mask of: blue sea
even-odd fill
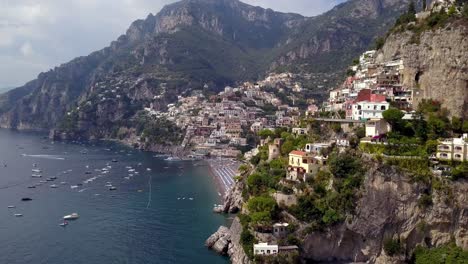
[[[220,226],[229,222],[224,216],[212,214],[212,205],[222,202],[205,162],[169,162],[151,153],[142,152],[109,142],[86,143],[54,143],[38,134],[0,130],[0,263],[62,264],[147,263],[228,263],[228,259],[219,256],[204,247],[204,241]],[[60,226],[63,216],[77,212],[80,218],[71,222],[65,227]],[[41,169],[42,178],[32,178],[32,169]],[[40,183],[53,176],[58,177],[54,182]],[[118,188],[112,192],[106,185]],[[33,201],[20,201],[28,196]],[[54,183],[59,188],[50,188]],[[37,185],[33,190],[28,186]],[[22,217],[14,216],[22,213]]]

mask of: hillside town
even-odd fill
[[[336,166],[347,167],[341,173],[350,180],[354,178],[353,170],[360,171],[345,163],[359,163],[367,159],[377,159],[413,172],[418,178],[435,177],[433,181],[444,182],[467,177],[468,138],[466,122],[455,116],[450,120],[447,111],[436,100],[424,100],[415,105],[413,96],[417,89],[402,85],[404,62],[401,58],[379,63],[376,58],[378,51],[370,50],[362,54],[349,69],[346,81],[339,87],[330,91],[328,99],[320,107],[312,103],[306,109],[284,104],[275,94],[262,91],[265,83],[229,88],[210,100],[218,100],[218,103],[202,103],[203,107],[196,117],[186,119],[185,123],[180,125],[191,126],[185,142],[192,145],[197,152],[249,161],[250,165],[239,168],[241,176],[252,164],[254,173],[247,177],[247,184],[250,197],[247,204],[249,222],[242,227],[252,232],[253,248],[243,248],[257,259],[274,257],[289,258],[296,256],[299,249],[294,233],[304,228],[301,221],[313,221],[307,215],[310,205],[304,201],[304,195],[317,188],[324,188],[324,192],[333,193],[335,182],[330,181],[330,172],[337,176]],[[343,219],[338,211],[347,209],[333,208],[326,212],[320,225],[327,226]],[[174,115],[197,106],[197,98],[193,97],[188,104],[184,98],[180,107],[172,106]],[[265,192],[265,183],[276,181],[272,188],[276,191],[267,198],[258,194]],[[260,139],[256,147],[250,150],[238,148],[253,143],[247,139],[252,134]],[[268,214],[276,210],[285,211],[281,217],[274,216],[258,219],[259,215]],[[270,116],[262,108],[266,102],[276,107]],[[427,195],[420,198],[422,203],[432,204],[432,196]],[[285,88],[293,92],[297,91],[300,83]],[[257,203],[272,206],[267,210],[259,209]],[[355,187],[337,187],[348,189],[353,193],[357,191]],[[252,106],[246,106],[247,100],[254,100]],[[451,128],[444,132],[440,127]]]

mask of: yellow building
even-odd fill
[[[317,172],[320,167],[324,164],[326,159],[320,156],[315,156],[314,154],[301,151],[292,151],[289,155],[289,164],[288,168],[287,179],[293,181],[307,181],[307,175]]]

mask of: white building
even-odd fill
[[[387,110],[389,109],[390,105],[387,101],[377,102],[363,101],[357,103],[353,105],[352,114],[352,119],[354,120],[373,119],[381,119],[383,118],[382,113]]]
[[[383,119],[371,119],[366,122],[365,127],[365,136],[368,137],[373,137],[371,138],[385,134],[391,131],[391,128],[389,124]]]
[[[468,161],[468,134],[463,134],[462,138],[453,138],[444,140],[438,145],[437,150],[437,158],[441,160],[452,160],[461,162]]]
[[[278,245],[268,245],[268,243],[260,243],[258,244],[254,244],[254,255],[274,255],[278,254],[279,249]]]

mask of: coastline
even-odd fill
[[[235,182],[234,177],[238,175],[238,168],[240,167],[241,163],[232,159],[216,158],[218,159],[209,159],[205,160],[209,168],[210,174],[214,177],[215,183],[219,191],[219,193],[222,198],[224,203],[226,194],[230,191]]]

